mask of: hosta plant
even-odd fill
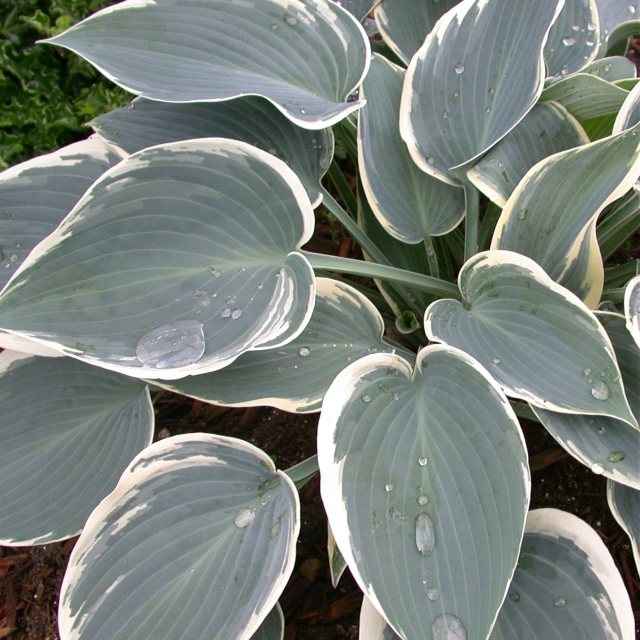
[[[640,225],[640,93],[633,64],[623,57],[628,37],[640,31],[638,4],[611,0],[264,0],[124,0],[46,41],[84,57],[118,85],[139,96],[129,106],[93,120],[95,136],[0,173],[2,285],[0,300],[1,357],[0,542],[7,545],[39,544],[79,535],[60,594],[59,626],[62,640],[282,639],[284,630],[278,599],[293,568],[300,520],[297,488],[318,470],[329,527],[329,559],[335,582],[347,565],[365,595],[360,640],[633,639],[635,632],[629,597],[609,553],[589,525],[558,510],[529,510],[530,472],[519,416],[539,421],[572,456],[609,480],[611,508],[637,547],[640,479],[640,282],[636,261],[616,265],[611,259]],[[270,405],[292,412],[320,412],[317,457],[281,471],[265,453],[240,440],[197,432],[152,443],[153,417],[149,386],[228,406]],[[326,208],[362,248],[363,261],[305,251],[319,206]],[[350,159],[358,178],[353,191],[340,170]],[[377,292],[343,275],[371,277]]]

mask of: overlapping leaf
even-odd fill
[[[380,0],[334,0],[353,15],[362,23],[372,10],[376,4],[380,3]]]
[[[277,604],[267,616],[258,629],[251,638],[251,640],[283,640],[285,627],[284,614],[278,602]]]
[[[630,539],[637,571],[640,569],[640,551],[639,547],[640,535],[640,492],[637,487],[633,488],[619,483],[609,479],[607,483],[607,500],[612,513],[617,522],[627,534]]]
[[[411,59],[421,46],[439,18],[450,9],[460,2],[460,0],[383,0],[375,7],[375,19],[381,34],[384,40],[398,57],[408,65]]]
[[[613,129],[614,133],[620,133],[633,127],[640,122],[640,83],[629,92],[629,93],[619,111],[615,121]]]
[[[240,440],[206,434],[189,434],[165,439],[144,450],[127,468],[114,491],[94,510],[70,558],[60,597],[59,626],[62,640],[97,640],[118,638],[195,640],[200,638],[249,640],[275,605],[294,566],[296,540],[300,528],[298,493],[286,474],[278,472],[267,454]]]
[[[400,126],[401,133],[415,162],[425,171],[454,184],[460,181],[452,169],[477,158],[516,126],[533,106],[542,92],[544,80],[544,63],[542,51],[549,30],[563,3],[557,0],[464,0],[441,18],[409,65],[402,96]],[[522,32],[528,33],[523,41]]]
[[[599,52],[600,58],[606,54],[609,37],[616,27],[626,22],[636,20],[640,14],[640,4],[634,0],[596,0],[600,21],[600,45]]]
[[[337,374],[351,362],[372,352],[390,352],[395,350],[383,340],[384,324],[378,311],[364,296],[348,285],[325,278],[318,278],[316,303],[311,319],[300,336],[282,347],[246,353],[222,370],[165,383],[160,385],[179,393],[217,404],[237,406],[271,405],[287,411],[304,412],[318,411],[326,391]]]
[[[596,532],[582,520],[568,513],[554,509],[538,509],[529,513],[517,569],[506,600],[500,612],[491,640],[511,640],[515,638],[526,638],[532,640],[635,640],[635,625],[630,600],[623,581],[609,552]]]
[[[393,630],[371,603],[371,601],[365,596],[363,599],[359,621],[359,640],[397,640],[400,638]]]
[[[490,251],[475,255],[465,264],[459,274],[459,283],[464,302],[445,299],[432,303],[425,313],[425,331],[430,340],[436,340],[461,349],[482,363],[510,396],[526,400],[535,406],[561,412],[611,416],[624,421],[637,429],[638,425],[628,405],[612,345],[606,333],[593,313],[574,294],[555,283],[532,259],[507,251]],[[588,368],[594,376],[583,375]]]
[[[136,455],[151,442],[154,420],[153,409],[146,386],[141,382],[67,358],[46,359],[5,351],[0,356],[0,376],[2,391],[0,398],[0,483],[3,487],[0,499],[0,543],[12,546],[42,544],[71,537],[79,533],[94,508],[115,486],[122,472]]]
[[[640,347],[640,276],[636,276],[628,283],[625,292],[624,304],[626,321],[626,325],[637,345]]]
[[[314,206],[320,205],[320,181],[331,163],[333,152],[334,142],[331,130],[310,131],[296,126],[270,103],[260,98],[250,96],[230,101],[211,103],[179,104],[156,102],[141,98],[134,100],[130,106],[103,115],[90,122],[94,129],[104,139],[131,154],[153,145],[196,138],[211,137],[223,137],[246,142],[268,152],[287,163],[305,185]]]
[[[565,151],[540,162],[528,172],[507,202],[495,230],[491,247],[517,252],[532,258],[557,282],[568,288],[592,308],[600,301],[604,278],[604,271],[596,234],[596,224],[598,216],[605,206],[625,194],[637,179],[640,169],[640,124],[629,131],[578,148]]]
[[[606,416],[585,416],[556,413],[537,408],[535,412],[546,428],[569,453],[596,473],[601,474],[618,482],[640,489],[640,432],[632,428],[626,423]],[[613,345],[630,407],[636,419],[640,416],[640,350],[625,327],[624,317],[610,313],[598,313],[597,316],[606,331]],[[591,369],[585,369],[583,373],[588,381],[598,382]]]
[[[637,74],[635,64],[623,56],[613,56],[594,61],[585,67],[581,72],[593,75],[609,82],[615,82],[617,81],[636,78]]]
[[[515,128],[498,143],[468,172],[468,176],[474,185],[500,206],[504,207],[506,202],[524,176],[535,164],[556,153],[588,143],[589,139],[580,124],[561,104],[553,102],[543,102],[536,105]]]
[[[321,474],[321,493],[335,539],[360,587],[401,637],[407,639],[433,637],[446,638],[441,632],[450,622],[466,629],[468,640],[487,639],[515,567],[528,502],[529,476],[525,446],[518,422],[502,392],[484,369],[464,352],[434,344],[420,352],[415,372],[402,357],[384,354],[371,355],[351,365],[339,375],[325,397],[319,428],[318,458]],[[468,587],[482,583],[482,590]]]
[[[308,240],[313,226],[313,213],[302,184],[282,161],[245,143],[215,137],[156,146],[133,155],[104,175],[80,201],[62,225],[23,264],[0,298],[0,328],[32,338],[78,358],[138,377],[169,379],[223,368],[246,350],[279,346],[300,334],[311,313],[316,290],[311,266],[295,249]]]
[[[414,244],[421,243],[426,236],[446,234],[459,224],[465,213],[464,189],[443,182],[420,170],[413,161],[397,129],[402,88],[405,72],[377,54],[361,90],[368,106],[360,113],[358,125],[358,154],[360,174],[368,201],[382,226],[394,237],[404,242]]]
[[[305,128],[318,129],[330,126],[361,106],[359,102],[347,103],[347,97],[360,83],[368,68],[370,46],[364,30],[351,14],[336,3],[325,0],[290,0],[285,4],[277,0],[263,0],[259,3],[222,0],[127,0],[96,13],[63,33],[45,41],[67,48],[84,57],[110,79],[133,93],[164,102],[196,102],[224,100],[245,95],[259,95],[268,99],[292,121]]]

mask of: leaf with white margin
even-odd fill
[[[534,407],[534,411],[544,426],[566,451],[595,473],[603,475],[618,482],[640,489],[640,432],[624,422],[605,416],[585,416],[557,413]],[[596,315],[607,332],[615,351],[630,408],[636,418],[640,418],[640,350],[626,329],[624,317],[617,314],[596,312]],[[595,380],[590,369],[585,369],[583,373],[587,379]]]
[[[0,348],[21,353],[45,357],[66,357],[62,353],[44,345],[22,337],[8,333],[0,332]]]
[[[615,121],[613,129],[614,133],[619,133],[631,128],[640,122],[640,84],[637,84],[629,93],[619,111]]]
[[[535,164],[555,153],[589,143],[589,139],[579,122],[559,103],[551,102],[537,103],[517,126],[490,150],[467,174],[471,182],[494,202],[503,207],[523,177]]]
[[[548,38],[544,48],[544,55],[548,70],[548,75],[558,77],[579,71],[595,58],[598,52],[599,34],[599,20],[597,6],[595,0],[565,0],[564,6],[550,30]]]
[[[614,30],[620,25],[626,22],[636,20],[640,14],[640,3],[636,0],[596,0],[600,21],[600,38],[599,57],[603,57],[607,50],[607,45],[609,37]]]
[[[400,110],[400,102],[405,71],[376,53],[361,90],[362,96],[368,102],[358,117],[358,158],[362,182],[367,199],[380,223],[390,235],[403,242],[413,244],[422,243],[425,237],[446,234],[459,225],[465,214],[464,189],[446,183],[420,170],[413,161],[401,137],[397,126]]]
[[[335,590],[347,566],[346,562],[336,544],[330,525],[327,525],[328,534],[327,547],[327,551],[329,563],[329,567],[332,585]]]
[[[502,391],[483,367],[464,352],[441,345],[431,345],[420,352],[415,370],[398,355],[373,354],[349,366],[336,379],[325,397],[318,432],[318,452],[322,498],[335,539],[361,589],[403,639],[441,636],[436,633],[448,620],[466,629],[469,640],[485,640],[494,623],[515,568],[529,501],[530,481],[526,449],[519,423]]]
[[[630,280],[626,287],[625,292],[624,304],[626,323],[627,328],[638,346],[640,347],[640,276],[637,276]]]
[[[363,22],[372,10],[381,0],[334,0],[338,4],[351,13],[358,21]]]
[[[464,351],[484,365],[509,396],[527,401],[536,406],[561,412],[612,416],[639,428],[627,402],[613,348],[605,331],[593,313],[572,293],[556,283],[531,259],[513,252],[496,250],[477,254],[465,263],[459,274],[459,284],[463,299],[462,303],[452,299],[439,300],[431,304],[425,312],[425,332],[429,339],[448,344]],[[593,373],[592,383],[583,373],[588,367]]]
[[[218,371],[167,382],[159,382],[161,387],[214,404],[236,406],[273,406],[289,412],[316,412],[320,410],[323,396],[337,374],[351,362],[373,352],[395,352],[394,348],[383,340],[384,323],[376,307],[363,295],[348,285],[326,278],[318,278],[316,303],[308,324],[299,336],[284,346],[273,349],[245,353],[228,366]]]
[[[580,73],[561,80],[545,89],[540,97],[540,101],[552,101],[559,102],[576,118],[581,122],[586,120],[604,115],[617,114],[628,95],[628,91],[593,75]]]
[[[336,3],[325,0],[262,0],[258,2],[233,2],[222,0],[127,0],[102,10],[45,42],[67,48],[85,58],[107,77],[130,92],[163,102],[210,102],[250,95],[262,96],[274,104],[284,115],[303,128],[320,129],[331,126],[362,106],[361,102],[347,102],[347,98],[361,82],[368,70],[370,45],[362,26],[351,14]]]
[[[512,130],[524,117],[537,101],[543,89],[544,79],[544,62],[542,50],[550,28],[562,6],[564,0],[464,0],[441,18],[411,61],[406,75],[401,104],[400,131],[416,164],[424,171],[455,185],[461,181],[452,170],[477,158]]]
[[[148,390],[142,382],[67,358],[45,359],[4,350],[0,357],[0,416],[0,484],[3,488],[0,498],[0,544],[11,546],[44,544],[78,535],[95,506],[116,486],[121,473],[138,453],[150,444],[153,436],[154,415]]]
[[[607,483],[607,500],[611,511],[615,519],[630,539],[637,572],[640,571],[640,550],[638,544],[640,537],[640,492],[639,487],[633,488],[609,479]]]
[[[104,499],[91,515],[71,555],[60,594],[59,625],[62,640],[151,640],[250,639],[277,601],[293,569],[300,523],[298,494],[291,480],[282,472],[276,470],[270,457],[256,447],[238,439],[201,433],[176,436],[157,442],[139,454],[127,468],[114,491]]]
[[[382,0],[375,8],[375,21],[385,42],[398,57],[408,65],[412,57],[422,45],[425,39],[441,16],[461,1],[459,0]]]
[[[287,163],[305,186],[314,207],[321,203],[320,182],[332,161],[334,141],[331,129],[310,131],[296,126],[269,102],[255,96],[249,96],[231,101],[213,103],[179,104],[156,102],[142,98],[135,99],[130,106],[109,112],[93,120],[90,124],[101,137],[130,154],[158,144],[203,137],[224,137],[246,142],[268,152]]]
[[[253,640],[283,640],[284,636],[285,624],[284,615],[281,607],[279,603],[276,603],[276,605],[264,620],[259,628],[250,639]]]
[[[37,244],[52,233],[81,197],[98,178],[122,159],[109,145],[95,135],[88,139],[64,147],[52,153],[40,156],[14,166],[0,173],[0,267],[0,289],[4,287],[17,268]]]
[[[0,328],[27,337],[94,364],[135,377],[169,379],[221,369],[245,351],[285,344],[301,332],[312,313],[316,281],[308,261],[295,250],[310,238],[315,220],[305,189],[293,172],[280,160],[248,144],[216,137],[159,145],[134,154],[102,176],[85,195],[59,228],[33,251],[0,296]]]
[[[538,509],[529,512],[519,561],[509,593],[500,612],[491,640],[511,640],[515,639],[540,640],[635,640],[635,623],[628,592],[612,557],[596,531],[577,516],[555,509]]]
[[[364,596],[361,608],[359,620],[359,631],[358,640],[397,640],[401,637],[397,635],[371,603],[368,597]]]
[[[640,20],[635,19],[624,22],[615,27],[609,35],[607,43],[607,55],[617,55],[624,56],[628,50],[630,38],[640,33]]]
[[[637,74],[636,68],[633,62],[626,58],[621,56],[614,56],[610,57],[604,58],[595,61],[583,68],[581,72],[587,74],[591,74],[609,82],[614,82],[629,79],[635,79]]]
[[[610,203],[624,195],[632,186],[640,173],[640,124],[631,130],[583,146],[558,153],[538,163],[527,173],[509,199],[495,228],[491,248],[513,251],[529,257],[538,263],[552,279],[572,291],[591,309],[598,305],[604,284],[604,269],[596,233],[596,222],[601,211]]]

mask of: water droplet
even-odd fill
[[[589,22],[588,24],[587,22],[587,30],[589,31],[593,31],[596,29],[596,25],[593,23]]]
[[[235,308],[231,314],[232,319],[238,319],[242,314],[242,310],[238,308]]]
[[[519,593],[515,592],[509,595],[510,599],[517,602],[518,601],[520,600],[520,596]]]
[[[564,607],[567,603],[565,599],[561,597],[558,597],[554,602],[554,606],[558,608],[560,608]]]
[[[205,345],[203,326],[200,322],[192,320],[185,320],[172,322],[153,329],[142,336],[136,345],[136,356],[142,364],[159,369],[163,369],[184,366],[197,362],[204,355]]]
[[[197,289],[196,289],[192,291],[194,297],[199,298],[203,297],[205,294],[205,292],[201,290]]]
[[[494,88],[490,88],[489,91],[489,95],[493,95],[495,94],[495,90]]]
[[[219,270],[213,267],[209,267],[207,270],[216,278],[220,278],[222,274],[221,273]]]
[[[12,263],[14,263],[18,261],[18,255],[14,254],[12,254],[11,256],[10,254],[9,261]]]
[[[455,91],[453,94],[454,99],[455,98],[459,97],[459,91]]]
[[[599,475],[603,474],[605,470],[604,466],[600,463],[593,463],[590,468],[592,472],[598,475]]]
[[[423,494],[417,498],[417,502],[420,506],[424,506],[428,505],[429,501],[429,497],[427,495]]]
[[[443,116],[444,119],[448,119],[449,117],[449,113],[446,111],[444,111]]]
[[[221,312],[221,316],[225,318],[228,318],[231,314],[231,310],[227,308],[224,308]]]
[[[428,461],[427,457],[422,457],[418,459],[418,464],[421,466],[426,466],[428,462]]]
[[[394,485],[390,483],[385,485],[385,490],[386,492],[390,492],[393,490],[394,486]]]
[[[485,112],[486,113],[488,114],[491,113],[491,107],[486,107]]]
[[[21,247],[21,243],[16,243],[15,246],[16,248],[20,248]]]
[[[433,601],[437,601],[440,597],[440,593],[439,589],[435,588],[430,588],[427,592],[427,596],[429,600]]]
[[[592,371],[590,368],[585,368],[583,372],[584,375],[587,376],[591,375]]]
[[[371,401],[371,397],[369,395],[365,394],[361,396],[361,398],[362,402],[367,403],[368,403]]]
[[[276,24],[272,24],[271,27],[274,30],[276,30],[280,27]]]
[[[572,30],[575,31],[579,31],[580,29],[579,25],[574,25],[576,24],[572,25]]]
[[[605,382],[600,381],[596,381],[591,388],[591,393],[594,398],[598,400],[605,401],[610,397],[610,391],[608,387]]]
[[[427,159],[427,163],[432,166],[435,165],[435,159],[432,157],[428,157]]]
[[[310,355],[311,351],[308,347],[301,347],[298,352],[299,356],[304,357],[306,357]]]
[[[599,436],[600,435],[604,435],[606,432],[606,431],[605,427],[600,427],[597,432]]]
[[[571,46],[575,44],[576,43],[576,39],[572,37],[565,37],[562,41],[563,45],[566,46]]]
[[[611,451],[608,457],[608,461],[614,463],[620,462],[624,460],[626,456],[624,452],[622,451]]]
[[[392,397],[394,401],[399,401],[400,397],[397,393],[393,393]]]
[[[285,21],[288,25],[293,26],[297,25],[298,23],[298,19],[292,16],[288,15],[285,17]]]
[[[300,111],[302,114],[306,114],[306,110],[301,108]]]
[[[528,209],[524,209],[519,212],[518,212],[517,216],[519,220],[523,220],[526,218],[528,211]]]
[[[234,521],[236,526],[239,528],[245,528],[251,524],[255,517],[255,512],[250,509],[242,509],[237,515]]]
[[[561,73],[562,76],[566,75],[570,72],[569,71],[568,65],[566,65],[562,68]]]
[[[415,533],[415,540],[418,551],[424,556],[428,556],[433,552],[435,545],[435,535],[433,523],[429,515],[424,513],[421,513],[416,516],[415,523],[416,530]]]
[[[634,14],[636,13],[636,9],[634,5],[628,5],[628,9],[630,13]]]
[[[406,520],[406,516],[401,513],[401,512],[394,508],[389,509],[389,515],[393,518],[402,521]]]
[[[611,70],[611,66],[610,64],[606,64],[604,68],[605,73],[606,72],[609,72]]]
[[[446,613],[437,617],[432,624],[432,640],[467,640],[467,634],[465,629],[460,620],[456,616]]]
[[[497,365],[501,364],[501,360],[498,358],[494,358],[493,361],[493,363]]]
[[[455,66],[454,69],[457,74],[461,74],[464,72],[465,68],[462,62],[458,62]]]
[[[585,42],[586,46],[590,47],[594,46],[595,42],[595,41],[591,39],[587,39]],[[585,59],[588,59],[588,56],[585,56]]]

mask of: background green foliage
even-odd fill
[[[48,45],[36,44],[37,40],[55,35],[92,13],[117,0],[0,0],[0,153],[0,169],[48,152],[86,137],[89,132],[85,124],[101,113],[123,106],[130,98],[129,94],[106,79],[85,61],[69,52]]]

